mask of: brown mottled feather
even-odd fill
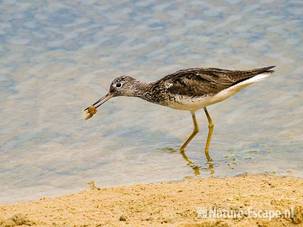
[[[167,93],[190,96],[194,97],[197,96],[210,95],[215,94],[225,89],[238,83],[262,73],[269,73],[273,72],[272,68],[275,66],[268,66],[270,67],[259,68],[251,70],[243,71],[239,71],[229,70],[214,68],[192,68],[178,71],[172,74],[168,75],[154,83],[154,86],[167,87],[166,89]]]

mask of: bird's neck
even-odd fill
[[[134,97],[138,97],[147,101],[151,101],[150,98],[152,91],[152,83],[148,83],[140,81],[136,80],[138,81],[135,81],[133,89],[133,95]]]

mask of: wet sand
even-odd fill
[[[29,225],[46,226],[119,226],[123,225],[136,226],[157,226],[161,224],[165,226],[303,226],[303,179],[292,177],[276,176],[264,174],[260,175],[242,175],[234,177],[218,178],[186,178],[180,181],[167,182],[150,184],[141,184],[109,188],[97,188],[93,182],[89,184],[88,188],[78,193],[54,198],[42,198],[36,201],[24,202],[0,206],[0,220],[1,226]],[[293,212],[291,216],[283,215],[269,219],[266,215],[257,218],[250,215],[244,215],[232,218],[207,218],[199,217],[199,212],[206,208],[216,210],[242,211],[247,210],[279,211],[283,212],[289,210]]]

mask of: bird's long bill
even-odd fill
[[[113,95],[109,93],[107,94],[94,103],[93,105],[96,109],[106,102],[111,98],[113,97]],[[86,110],[89,108],[84,109]]]

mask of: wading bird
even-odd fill
[[[142,82],[130,76],[122,76],[115,79],[111,83],[109,91],[105,96],[101,98],[91,106],[85,109],[91,118],[96,113],[96,109],[113,97],[122,96],[137,97],[152,103],[158,104],[176,109],[190,111],[194,127],[193,131],[181,146],[180,150],[183,155],[187,146],[199,131],[199,126],[196,119],[196,111],[203,109],[206,115],[208,122],[208,134],[204,149],[207,160],[211,161],[209,154],[209,147],[213,132],[214,124],[210,115],[206,107],[213,104],[220,102],[230,97],[238,92],[242,89],[269,76],[273,71],[274,65],[268,67],[258,68],[250,70],[230,70],[215,68],[191,68],[178,71],[168,75],[157,81],[149,83]]]

